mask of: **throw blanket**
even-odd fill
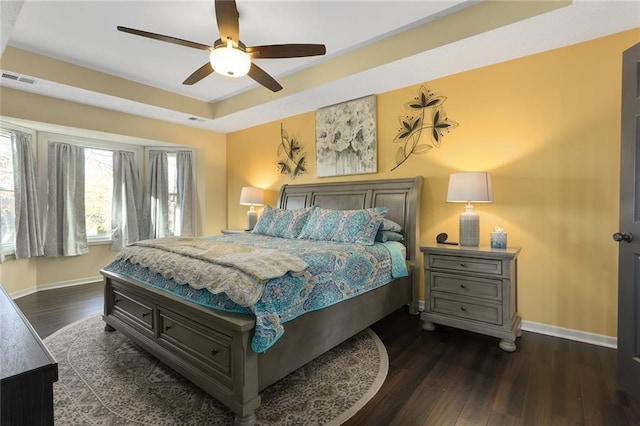
[[[289,272],[294,276],[301,274],[308,268],[307,264],[296,255],[276,250],[214,241],[206,239],[177,237],[141,241],[131,244],[120,251],[117,258],[148,268],[168,279],[172,279],[181,284],[187,284],[196,289],[206,289],[214,294],[225,293],[234,303],[245,307],[255,304],[263,294],[266,280],[281,277]]]

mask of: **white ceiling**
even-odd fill
[[[263,100],[247,107],[224,115],[187,120],[191,114],[182,110],[156,106],[121,97],[38,78],[23,72],[18,76],[36,79],[36,84],[26,85],[2,77],[0,85],[101,107],[225,133],[293,115],[369,94],[385,92],[458,72],[611,34],[640,26],[640,1],[577,1],[568,6],[362,71],[334,79],[308,89],[300,88],[280,96],[273,95],[248,77],[230,78],[214,74],[192,86],[181,85],[184,79],[208,60],[207,52],[117,32],[116,26],[121,25],[211,45],[218,38],[213,1],[43,1],[25,0],[8,38],[8,46],[84,67],[215,105],[257,88],[269,93],[256,92]],[[340,57],[345,54],[478,3],[460,0],[418,1],[237,0],[240,17],[240,38],[247,45],[291,43],[324,43],[328,53],[323,57],[261,60],[255,62],[287,87],[285,77]],[[1,0],[3,5],[3,42],[7,26],[7,5],[20,3]],[[2,72],[13,73],[1,63]]]

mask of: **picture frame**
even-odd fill
[[[359,174],[377,173],[376,99],[374,94],[364,97],[316,110],[316,172],[318,177],[324,177]]]

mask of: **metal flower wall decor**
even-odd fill
[[[280,133],[281,141],[277,149],[277,155],[278,159],[277,164],[278,169],[281,175],[287,175],[294,179],[294,178],[307,172],[306,165],[307,160],[305,151],[303,152],[304,148],[296,138],[292,136],[290,137],[281,122],[281,129]]]
[[[405,104],[405,108],[410,111],[410,115],[400,116],[400,128],[393,142],[401,145],[396,152],[395,160],[396,164],[390,171],[393,171],[406,161],[413,154],[420,155],[440,146],[445,133],[458,126],[458,123],[451,120],[447,117],[443,109],[443,105],[447,98],[443,96],[436,95],[425,87],[421,86],[419,94],[414,98]],[[430,141],[426,143],[420,143],[424,130],[430,134]],[[424,121],[427,117],[431,118],[431,122]]]

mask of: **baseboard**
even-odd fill
[[[10,293],[9,294],[10,298],[15,300],[16,299],[35,293],[39,290],[36,286],[34,286],[18,291]]]
[[[559,327],[523,320],[521,325],[522,330],[566,339],[616,349],[617,347],[617,338],[583,331]]]
[[[521,329],[525,331],[571,340],[616,349],[617,347],[617,338],[583,331],[570,329],[523,320],[522,322]],[[424,300],[418,300],[418,309],[423,312],[425,304]]]
[[[39,291],[61,288],[74,286],[98,282],[102,282],[103,278],[102,276],[96,276],[94,277],[88,277],[72,280],[43,284],[26,289],[11,293],[10,294],[11,299],[16,299],[35,293]]]

